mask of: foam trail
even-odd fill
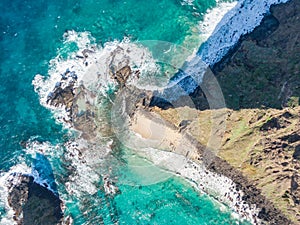
[[[27,154],[33,157],[37,155],[45,155],[49,158],[50,164],[52,159],[59,158],[63,158],[67,161],[71,163],[72,167],[72,174],[70,175],[66,184],[67,190],[70,194],[75,194],[79,198],[83,193],[87,193],[91,195],[97,192],[97,188],[95,185],[101,178],[99,171],[105,171],[100,169],[104,164],[105,157],[110,153],[111,149],[107,146],[101,146],[100,144],[97,146],[93,146],[83,139],[79,138],[79,139],[65,143],[64,146],[60,145],[51,145],[50,143],[46,142],[41,143],[36,141],[29,141],[25,150]],[[50,182],[46,179],[38,174],[36,171],[31,169],[29,174],[34,176],[36,182],[41,185],[46,187],[53,192],[56,193],[56,191],[51,189],[51,185],[45,186],[45,182],[49,184]],[[59,171],[56,171],[55,175],[60,176]]]
[[[198,54],[192,54],[187,57],[186,61],[181,68],[183,68],[172,77],[170,82],[162,89],[156,88],[150,89],[156,91],[155,95],[161,98],[166,99],[170,102],[175,101],[181,96],[192,93],[199,85],[202,81],[203,76],[208,66],[202,59]],[[226,3],[222,2],[220,4],[217,0],[217,6],[214,8],[207,11],[202,22],[199,23],[201,39],[204,41],[212,34],[217,25],[221,20],[226,13],[236,6],[237,2]],[[185,1],[184,4],[192,4],[194,1]]]
[[[209,10],[205,13],[204,18],[202,22],[200,22],[200,30],[202,39],[205,41],[209,38],[214,31],[218,24],[222,19],[225,15],[227,13],[237,5],[237,1],[233,1],[235,2],[225,2],[217,3],[217,6],[214,8]]]
[[[78,140],[71,142],[65,144],[67,151],[65,155],[66,160],[70,161],[73,168],[72,174],[69,178],[69,180],[66,184],[67,191],[71,194],[77,196],[80,200],[80,197],[86,193],[92,195],[96,193],[98,189],[96,184],[101,180],[101,175],[104,170],[100,169],[105,163],[104,161],[106,156],[112,151],[107,147],[103,146],[96,146],[95,145],[93,149],[88,142],[83,139],[78,139]]]
[[[230,208],[236,210],[233,214],[234,217],[247,220],[252,222],[253,224],[257,223],[258,210],[255,205],[251,205],[242,201],[242,198],[245,193],[237,189],[236,184],[230,179],[222,175],[217,174],[212,172],[205,168],[205,166],[200,164],[200,165],[186,158],[185,156],[170,152],[163,151],[151,148],[142,148],[144,149],[139,149],[138,154],[150,160],[153,164],[182,177],[183,177],[188,181],[196,188],[201,192],[207,193],[215,198],[220,202],[224,203],[230,207]]]

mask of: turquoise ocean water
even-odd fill
[[[51,165],[58,186],[58,190],[66,202],[65,214],[73,216],[74,224],[197,224],[247,224],[233,218],[229,209],[220,210],[221,205],[208,196],[197,192],[189,183],[177,177],[171,177],[161,182],[146,186],[140,185],[132,186],[123,181],[118,185],[121,192],[113,198],[106,196],[101,188],[95,193],[78,196],[69,195],[65,187],[65,183],[69,174],[68,163],[62,160],[63,151],[63,144],[69,139],[68,132],[60,125],[56,123],[50,111],[39,104],[39,96],[33,91],[32,80],[36,74],[47,74],[49,67],[49,61],[57,55],[57,49],[66,48],[67,52],[69,47],[63,46],[62,36],[65,30],[74,30],[79,32],[88,31],[100,45],[112,40],[121,40],[127,35],[131,41],[142,40],[160,40],[182,45],[190,49],[199,47],[201,40],[201,36],[197,27],[207,9],[217,6],[215,0],[194,0],[192,4],[184,3],[178,0],[126,0],[65,0],[55,1],[38,0],[34,1],[18,0],[10,1],[4,0],[0,2],[0,44],[1,48],[0,63],[0,171],[5,174],[11,167],[24,161],[29,165],[36,162],[21,145],[28,140],[51,143],[53,154],[46,155]],[[5,209],[0,208],[0,219],[6,216]],[[126,160],[122,165],[119,169],[126,172]]]

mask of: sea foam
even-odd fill
[[[139,72],[141,78],[146,77],[147,73],[153,73],[159,69],[150,52],[143,46],[136,43],[131,43],[129,39],[125,38],[121,41],[106,42],[103,47],[94,44],[95,40],[91,36],[89,32],[81,32],[69,31],[64,34],[64,45],[71,43],[75,43],[79,50],[75,52],[70,52],[66,59],[62,58],[60,51],[58,51],[58,55],[49,62],[49,70],[46,76],[39,74],[37,74],[32,82],[34,89],[40,96],[40,102],[43,106],[52,110],[57,121],[61,122],[65,125],[70,128],[70,123],[63,123],[69,120],[68,114],[63,107],[53,107],[47,104],[47,100],[48,94],[52,92],[56,84],[61,81],[62,75],[67,70],[74,71],[77,76],[77,81],[74,88],[75,88],[82,84],[92,92],[106,96],[106,92],[111,88],[116,86],[116,81],[111,78],[111,73],[115,72],[128,64],[134,73]],[[128,83],[132,83],[136,82],[136,78],[132,77]],[[87,57],[83,56],[87,53]]]
[[[175,175],[183,177],[193,185],[200,192],[208,194],[218,201],[227,205],[235,211],[233,216],[241,219],[245,219],[252,222],[255,225],[257,221],[258,210],[255,205],[252,205],[242,201],[242,198],[245,193],[237,189],[236,184],[230,179],[222,175],[214,173],[205,168],[204,164],[199,164],[194,162],[182,155],[176,154],[177,153],[163,151],[151,148],[143,148],[138,151],[138,154],[148,159],[155,165],[168,171],[169,171]]]
[[[275,4],[285,3],[290,0],[244,0],[242,1],[238,1],[234,8],[229,11],[216,26],[212,34],[204,44],[200,48],[198,53],[201,57],[204,62],[211,66],[220,61],[227,53],[231,49],[232,49],[242,36],[254,30],[261,22],[265,15],[269,13],[270,7]]]
[[[204,38],[208,38],[200,47],[194,59],[187,61],[183,70],[184,74],[182,77],[186,78],[183,82],[179,83],[185,94],[190,94],[197,88],[202,78],[204,73],[200,73],[198,68],[202,68],[201,64],[205,63],[207,67],[212,67],[224,57],[238,42],[242,36],[254,30],[261,22],[265,15],[269,13],[271,5],[289,2],[289,0],[243,0],[238,2],[228,3],[219,3],[218,7],[209,11],[204,17],[204,21],[200,23],[200,29]],[[199,61],[199,66],[195,62]]]

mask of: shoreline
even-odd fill
[[[200,83],[204,73],[200,74],[195,69],[199,68],[201,64],[205,65],[213,70],[221,64],[234,53],[235,50],[245,38],[253,32],[257,27],[261,26],[264,20],[270,13],[273,7],[274,7],[289,3],[292,0],[244,0],[238,2],[232,9],[228,11],[217,25],[208,39],[200,45],[195,57],[186,62],[183,72],[181,71],[173,76],[180,80],[179,85],[187,94],[191,94],[196,90]],[[195,67],[195,61],[197,65]]]
[[[270,11],[272,6],[284,4],[291,0],[245,0],[243,1],[239,1],[236,6],[225,15],[217,26],[212,34],[208,39],[199,49],[198,53],[201,57],[204,62],[213,67],[217,63],[224,58],[226,58],[227,52],[232,50],[231,49],[242,40],[244,36],[252,32],[256,27],[260,26],[261,22]],[[246,27],[244,22],[246,22]]]
[[[150,127],[155,131],[159,125],[167,134],[171,131],[175,133],[168,136],[167,135],[157,142],[161,143],[160,150],[150,151],[145,149],[138,152],[138,154],[144,155],[147,159],[174,172],[194,184],[200,190],[212,196],[222,203],[228,205],[234,212],[238,214],[240,218],[249,220],[254,224],[274,223],[279,224],[291,224],[260,192],[257,188],[238,171],[225,161],[216,156],[214,158],[209,165],[202,163],[202,155],[206,150],[202,145],[188,134],[177,129],[166,122],[161,122],[157,115],[147,111],[137,109],[137,111],[131,119],[133,121],[130,129],[141,137],[145,134],[145,129]],[[167,162],[159,164],[160,160],[169,154],[165,151],[173,152],[178,156],[174,157],[181,162],[172,159]],[[182,153],[181,144],[185,146],[188,144],[194,147],[192,153],[190,148],[185,148],[190,150]],[[177,134],[182,138],[181,143],[178,143],[178,136],[174,135]],[[147,136],[151,139],[157,138],[154,136]],[[146,139],[141,139],[141,141],[146,141]],[[175,165],[171,163],[169,162],[175,162]]]
[[[288,223],[286,218],[282,215],[280,211],[275,208],[272,204],[261,195],[260,191],[239,172],[237,171],[225,161],[219,158],[215,157],[213,162],[206,168],[210,173],[214,174],[218,174],[227,178],[229,187],[227,189],[227,193],[230,192],[231,193],[230,187],[234,189],[233,193],[234,192],[239,194],[243,193],[243,196],[241,197],[242,201],[246,202],[247,207],[240,212],[240,214],[248,212],[251,216],[251,221],[255,223],[255,219],[259,220],[258,217],[262,217],[267,220],[275,221],[277,223],[284,224]],[[187,156],[197,158],[196,156],[204,151],[204,147],[200,145],[197,141],[190,137],[188,137],[189,146],[193,146],[194,156],[188,155],[191,153],[184,152],[183,148],[179,148],[181,152],[177,152],[183,156]],[[199,168],[188,172],[188,170],[193,167],[192,161],[190,167],[187,168],[186,175],[181,176],[192,176],[200,171],[200,175],[193,177],[194,180],[202,180],[206,178],[198,178],[207,170]],[[163,143],[164,148],[171,143]],[[239,209],[233,204],[232,208],[236,208],[236,212]],[[230,180],[234,186],[230,186]],[[236,197],[234,201],[236,203],[238,198]],[[260,209],[260,212],[257,211],[256,207]],[[225,58],[229,56],[226,55],[221,58]],[[144,132],[143,136],[148,137]],[[252,209],[252,205],[257,206]],[[222,193],[224,192],[219,188]],[[174,134],[176,137],[176,132]],[[213,180],[212,184],[215,182]],[[227,196],[231,198],[231,196]],[[230,201],[228,201],[230,205]],[[49,105],[46,106],[49,107]],[[240,216],[243,217],[243,215]]]

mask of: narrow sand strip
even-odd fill
[[[259,211],[255,205],[251,205],[241,200],[244,194],[241,190],[237,190],[236,184],[230,179],[222,175],[214,173],[205,168],[205,166],[199,159],[201,156],[197,147],[182,133],[176,127],[169,124],[161,119],[156,115],[154,113],[142,110],[138,110],[132,119],[131,129],[135,134],[139,138],[144,147],[146,142],[155,143],[155,146],[137,149],[137,154],[141,155],[160,167],[173,172],[189,181],[199,190],[211,195],[219,201],[227,205],[234,210],[236,216],[250,221],[254,224],[261,224],[257,216]]]

